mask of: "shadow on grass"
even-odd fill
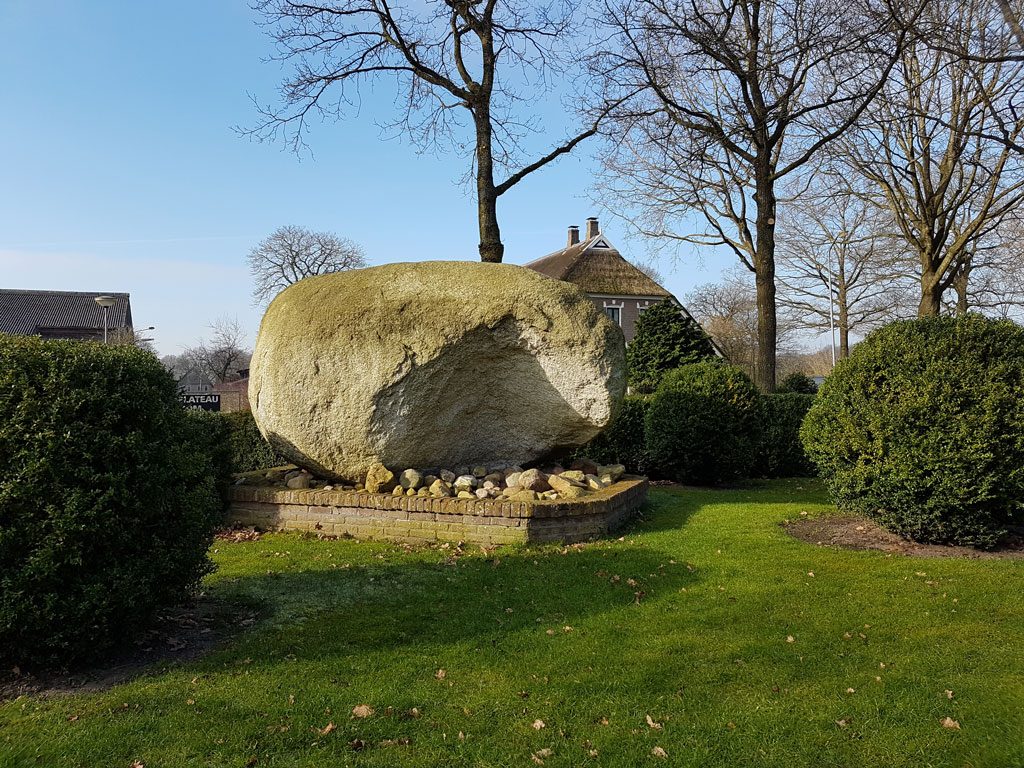
[[[386,651],[410,645],[443,646],[467,641],[501,643],[501,634],[542,627],[562,627],[601,613],[652,600],[694,583],[697,576],[662,553],[614,541],[560,548],[526,549],[492,557],[454,555],[443,563],[409,562],[242,577],[229,584],[219,585],[216,591],[220,599],[249,603],[258,599],[264,606],[264,620],[254,632],[208,660],[212,667],[224,662],[224,653],[277,663],[282,651],[300,659],[324,658],[368,650]]]

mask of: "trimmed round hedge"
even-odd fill
[[[649,469],[649,458],[646,451],[644,422],[650,399],[644,396],[627,395],[618,414],[610,425],[589,443],[575,451],[574,456],[582,458],[588,458],[601,464],[623,464],[631,474],[646,474]]]
[[[789,391],[770,394],[762,394],[759,400],[759,418],[761,430],[756,467],[756,475],[771,478],[813,476],[815,472],[801,441],[800,432],[804,418],[815,401],[815,395]]]
[[[229,457],[224,422],[207,415],[188,415],[181,407],[172,377],[153,355],[133,347],[0,336],[0,559],[0,658],[18,663],[53,662],[66,666],[99,654],[144,626],[156,609],[183,599],[212,568],[207,556],[214,526],[221,520]]]
[[[802,427],[803,443],[841,508],[865,514],[892,531],[917,541],[989,547],[996,545],[1010,525],[1024,520],[1024,328],[1010,322],[969,315],[958,318],[930,318],[893,323],[869,335],[825,382]]]
[[[289,460],[277,454],[259,431],[251,411],[239,411],[220,414],[219,418],[223,419],[227,427],[231,458],[231,471],[235,473],[249,472],[289,464]]]
[[[715,361],[705,361],[683,366],[665,375],[649,406],[645,421],[647,447],[652,463],[660,474],[678,482],[705,485],[721,484],[749,477],[755,462],[759,434],[758,389],[739,368]]]

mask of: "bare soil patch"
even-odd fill
[[[256,622],[258,613],[252,608],[235,605],[229,606],[202,597],[193,604],[161,612],[151,626],[140,631],[123,645],[104,658],[86,667],[73,670],[54,668],[21,669],[17,667],[0,671],[0,702],[24,695],[56,696],[76,693],[102,691],[145,674],[163,663],[188,661],[203,655],[226,638],[244,630]]]
[[[914,557],[951,557],[971,559],[993,559],[1024,558],[1024,536],[1019,532],[1012,534],[1002,546],[994,550],[982,550],[969,547],[928,544],[923,544],[909,540],[885,530],[867,518],[856,516],[828,516],[817,518],[804,518],[783,522],[783,527],[791,536],[811,544],[857,550],[874,550]]]

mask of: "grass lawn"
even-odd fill
[[[150,674],[105,692],[45,698],[25,697],[0,705],[0,766],[193,766],[702,766],[1024,766],[1024,560],[920,559],[818,548],[789,538],[777,524],[786,518],[831,512],[824,495],[814,482],[779,481],[746,491],[653,490],[645,519],[622,538],[576,547],[444,550],[269,535],[258,541],[216,545],[218,571],[207,581],[210,599],[261,605],[258,622],[200,660],[154,668]],[[360,704],[374,709],[369,717],[352,716]],[[959,723],[959,730],[941,725],[945,717]]]

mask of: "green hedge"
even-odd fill
[[[894,323],[869,335],[827,379],[805,421],[802,436],[808,452],[842,508],[866,514],[894,532],[924,542],[951,543],[988,547],[997,544],[1010,525],[1024,521],[1024,329],[1013,323],[970,315],[960,318],[932,318]]]
[[[649,404],[649,398],[642,396],[628,395],[624,400],[620,411],[613,423],[593,440],[576,452],[575,457],[585,457],[601,464],[623,464],[630,474],[647,474],[651,468],[645,444],[644,420]]]
[[[232,472],[248,472],[288,464],[289,460],[277,454],[261,434],[250,411],[239,411],[220,415],[229,429],[228,443],[230,450]]]
[[[759,435],[758,390],[740,369],[720,362],[706,361],[683,366],[666,374],[652,400],[645,419],[646,445],[653,467],[662,475],[678,482],[704,485],[726,483],[750,476],[754,466]]]
[[[117,640],[136,634],[157,608],[182,600],[212,568],[207,553],[215,525],[223,518],[226,459],[224,434],[216,420],[186,414],[180,405],[174,380],[153,355],[133,347],[0,336],[0,513],[0,657],[6,662],[52,661],[65,665],[102,653]]]
[[[812,378],[801,372],[795,372],[786,376],[780,383],[776,390],[777,393],[793,393],[815,395],[818,391],[818,387]]]
[[[800,436],[802,422],[815,400],[815,395],[786,392],[760,396],[758,404],[760,435],[756,465],[756,475],[769,478],[814,476],[815,472],[803,446]]]
[[[717,359],[712,342],[701,326],[691,318],[683,314],[680,307],[671,301],[666,300],[653,305],[640,314],[636,324],[636,333],[627,350],[628,383],[634,393],[649,394],[655,391],[666,373],[682,365],[708,359]]]

